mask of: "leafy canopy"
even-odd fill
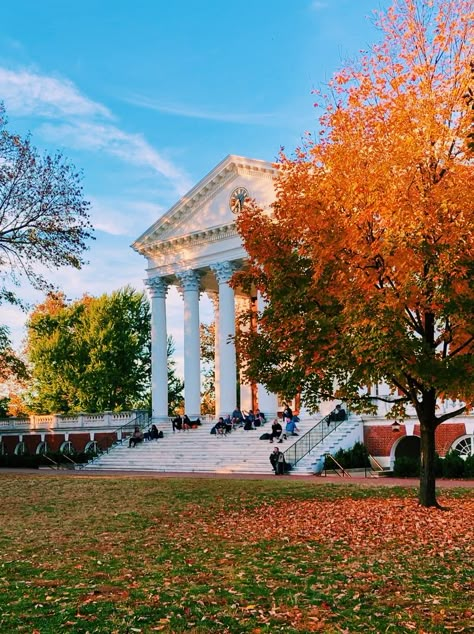
[[[31,365],[32,383],[30,391],[30,405],[32,410],[38,412],[71,412],[86,411],[90,412],[133,408],[143,402],[150,390],[150,312],[147,297],[129,287],[95,298],[88,296],[68,304],[63,294],[50,294],[44,303],[36,307],[30,316],[27,326],[27,354]]]
[[[316,408],[321,398],[343,397],[355,408],[370,410],[371,401],[364,386],[383,380],[391,386],[395,414],[403,415],[406,404],[413,405],[422,424],[434,428],[448,416],[435,416],[436,397],[460,399],[471,405],[474,397],[474,185],[472,157],[468,145],[473,113],[465,106],[473,49],[473,8],[470,0],[396,1],[386,13],[377,13],[376,20],[384,39],[357,62],[339,71],[330,83],[329,95],[318,95],[324,108],[318,140],[308,136],[292,157],[281,153],[276,201],[271,215],[252,204],[246,205],[236,220],[250,259],[250,268],[235,281],[262,292],[268,302],[260,320],[259,332],[241,330],[237,344],[246,361],[246,376],[290,398],[300,389],[308,406]]]
[[[51,287],[44,274],[39,269],[69,266],[80,268],[84,262],[82,257],[87,241],[91,236],[91,227],[88,214],[89,203],[84,200],[81,184],[81,175],[60,153],[40,155],[31,144],[29,137],[22,138],[8,130],[4,106],[0,102],[0,304],[7,303],[21,305],[21,301],[8,286],[10,281],[17,285],[19,277],[24,274],[37,289]],[[25,374],[24,365],[12,350],[8,331],[3,325],[0,329],[0,378],[4,380],[12,376],[22,379]]]
[[[34,286],[44,288],[49,286],[45,276],[37,270],[37,265],[53,268],[69,265],[79,269],[84,262],[82,255],[86,247],[86,241],[92,236],[88,213],[89,203],[83,199],[80,173],[60,153],[40,155],[31,144],[29,137],[23,138],[7,130],[4,106],[0,103],[0,274],[4,277],[25,274]]]

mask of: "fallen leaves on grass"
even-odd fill
[[[425,545],[428,551],[442,558],[446,549],[457,548],[472,549],[472,534],[468,527],[474,525],[474,498],[457,499],[455,509],[444,511],[419,506],[415,500],[397,498],[356,500],[348,498],[332,501],[309,500],[297,501],[280,501],[275,504],[265,504],[245,512],[241,510],[220,513],[209,523],[201,521],[201,529],[214,534],[220,538],[249,543],[264,540],[283,540],[293,544],[315,540],[345,543],[348,547],[369,550],[378,549],[382,544],[400,548],[405,544]]]

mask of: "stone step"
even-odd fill
[[[226,436],[218,436],[209,434],[214,423],[205,422],[196,429],[172,432],[171,423],[165,422],[156,426],[164,432],[164,438],[152,441],[146,441],[133,448],[128,448],[128,438],[83,468],[87,470],[103,470],[175,472],[257,473],[272,473],[269,457],[273,446],[277,446],[282,450],[289,448],[297,441],[301,435],[313,427],[318,419],[308,419],[300,422],[300,436],[290,437],[282,443],[271,444],[267,441],[259,440],[261,434],[270,432],[272,427],[268,424],[255,430],[246,431],[241,428],[234,430]],[[340,438],[344,438],[345,431],[340,426],[336,432],[337,441],[330,444],[337,446]],[[324,445],[324,453],[327,449],[328,445]]]

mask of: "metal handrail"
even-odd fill
[[[389,469],[384,467],[379,463],[375,457],[368,453],[369,466],[365,468],[365,477],[367,477],[367,472],[369,472],[369,477],[377,477],[377,475],[383,473],[387,474],[391,474],[393,472]]]
[[[149,417],[147,411],[141,411],[137,416],[130,421],[112,431],[117,435],[117,438],[120,434],[120,439],[116,442],[122,442],[122,430],[131,427],[135,428],[137,426],[141,429],[145,428],[149,422]]]
[[[286,462],[291,464],[293,467],[328,436],[344,422],[347,418],[343,420],[330,420],[332,412],[320,420],[309,430],[303,435],[290,447],[283,452]]]
[[[368,457],[370,465],[371,470],[374,471],[384,471],[384,467],[377,461],[375,457],[370,454],[369,453]],[[377,468],[378,469],[374,469],[372,465],[373,462]]]
[[[75,466],[77,466],[78,463],[77,463],[68,455],[64,453],[65,454],[62,454],[63,457],[70,462]]]
[[[52,459],[52,458],[45,453],[46,454],[41,454],[42,458],[46,458],[48,460],[54,465],[55,465],[55,467],[58,471],[60,468],[60,464]],[[46,465],[51,467],[49,468],[55,468],[48,465]]]
[[[348,473],[345,469],[330,453],[326,453],[325,456],[325,460],[329,458],[331,460],[335,463],[338,468],[342,473],[342,474],[338,471],[337,471],[333,468],[334,471],[341,477],[347,477],[351,478],[352,477],[350,473]],[[326,463],[325,465],[325,471],[327,470]]]

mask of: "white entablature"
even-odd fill
[[[178,272],[192,268],[203,268],[216,261],[235,260],[246,256],[235,227],[235,216],[230,207],[229,202],[232,192],[241,187],[248,191],[250,198],[255,198],[262,207],[269,207],[274,199],[274,180],[277,171],[272,163],[230,155],[226,158],[173,206],[133,243],[132,247],[148,259],[148,277],[156,275],[174,275]]]
[[[235,212],[246,197],[256,200],[260,207],[268,210],[275,197],[274,182],[278,171],[274,164],[264,161],[229,155],[161,217],[133,243],[132,247],[147,258],[147,284],[152,298],[152,386],[153,416],[157,418],[167,415],[166,335],[166,294],[168,286],[173,285],[180,289],[184,302],[184,357],[185,407],[189,416],[199,415],[200,398],[199,296],[203,292],[209,293],[215,307],[216,337],[216,413],[231,412],[236,403],[236,368],[235,349],[231,338],[235,333],[235,294],[228,284],[233,271],[241,267],[247,256],[235,225]],[[276,397],[268,394],[259,386],[258,405],[268,413],[276,412]],[[252,406],[250,390],[242,385],[241,392],[241,404],[248,409]]]

